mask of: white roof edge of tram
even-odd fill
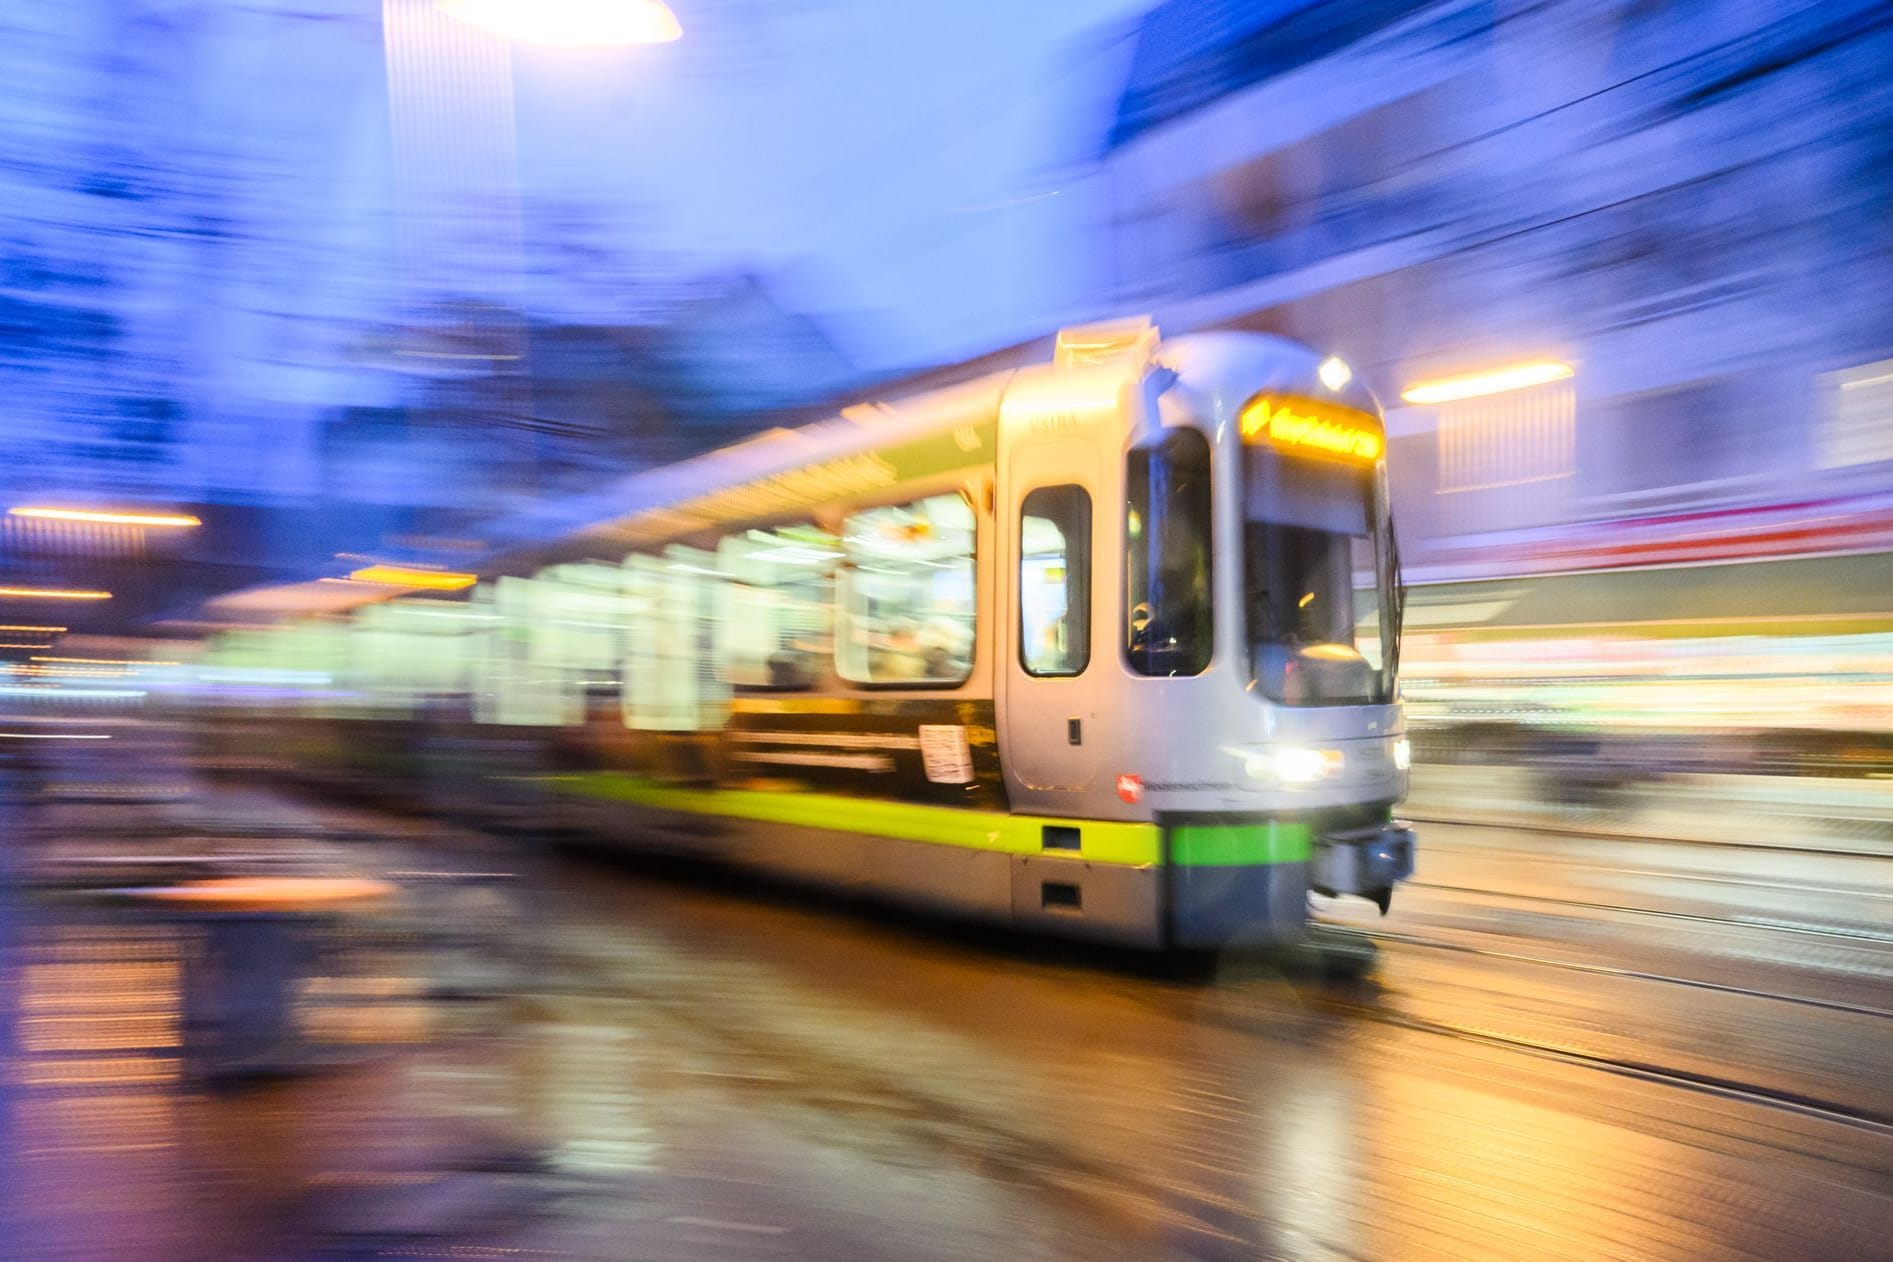
[[[1052,355],[991,371],[970,379],[909,394],[865,400],[799,427],[768,429],[746,440],[675,463],[631,473],[597,492],[555,505],[536,505],[503,518],[492,530],[491,562],[560,539],[608,527],[642,513],[674,505],[737,483],[788,473],[813,463],[859,454],[878,446],[918,439],[995,415],[1003,387],[1023,368],[1097,366],[1100,351],[1142,365],[1158,344],[1158,329],[1146,316],[1067,326],[1059,330]]]
[[[751,438],[682,461],[629,474],[603,490],[538,511],[537,506],[502,520],[493,531],[495,543],[489,562],[561,539],[612,526],[649,511],[677,505],[731,485],[788,473],[806,466],[936,434],[996,413],[999,396],[1016,369],[1006,369],[966,382],[907,397],[860,403],[801,427],[769,429]]]

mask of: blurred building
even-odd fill
[[[377,27],[345,0],[257,6],[82,1],[64,6],[12,6],[0,20],[0,243],[0,376],[8,401],[0,440],[0,481],[9,490],[139,500],[250,502],[306,496],[318,487],[319,428],[326,411],[389,398],[390,383],[363,372],[347,356],[363,312],[386,303],[385,120]]]
[[[765,277],[666,257],[573,225],[611,216],[583,199],[543,207],[517,185],[507,51],[418,0],[383,6],[358,0],[75,0],[72,4],[8,7],[0,16],[0,506],[25,503],[188,506],[207,528],[162,541],[17,523],[0,529],[0,573],[16,581],[109,588],[120,598],[72,617],[92,630],[124,629],[185,611],[213,592],[352,564],[336,554],[432,554],[482,516],[729,441],[769,422],[766,413],[829,399],[861,376],[819,325],[780,302]],[[578,272],[612,298],[584,324],[548,294]]]
[[[1762,6],[1598,1],[1549,4],[1167,0],[1145,19],[1104,158],[1114,236],[1114,307],[1157,310],[1164,327],[1232,326],[1280,331],[1335,350],[1367,374],[1389,403],[1396,492],[1414,573],[1444,578],[1893,545],[1893,85],[1893,23],[1884,5],[1854,2]],[[1452,383],[1527,362],[1568,366],[1569,377],[1421,406],[1397,397],[1419,383]]]
[[[1282,332],[1341,354],[1380,391],[1388,407],[1391,474],[1410,580],[1404,683],[1422,760],[1486,765],[1522,760],[1603,783],[1666,771],[1732,769],[1884,777],[1893,749],[1893,409],[1893,17],[1886,6],[1853,0],[1785,5],[1588,0],[1532,5],[1472,1],[1165,0],[1146,16],[1102,160],[1113,235],[1112,307],[1155,310],[1165,328],[1242,327]]]

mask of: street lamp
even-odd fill
[[[681,37],[681,27],[664,0],[435,0],[438,9],[464,22],[517,41],[570,46],[606,46],[671,42]]]

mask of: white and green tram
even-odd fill
[[[1146,321],[1064,331],[1051,362],[885,403],[629,478],[592,503],[586,524],[493,558],[478,586],[456,598],[406,596],[333,617],[226,636],[212,648],[209,677],[277,681],[271,722],[287,721],[286,751],[357,777],[426,781],[436,803],[496,804],[616,845],[705,857],[891,901],[1035,930],[1154,947],[1201,948],[1292,940],[1306,928],[1310,891],[1386,902],[1413,865],[1414,834],[1390,813],[1406,790],[1408,751],[1397,684],[1400,596],[1379,404],[1341,362],[1276,336],[1222,332],[1161,341]]]

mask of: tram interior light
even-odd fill
[[[1323,384],[1331,391],[1339,391],[1351,381],[1353,374],[1348,364],[1338,357],[1330,356],[1321,362],[1317,370],[1318,375]]]

